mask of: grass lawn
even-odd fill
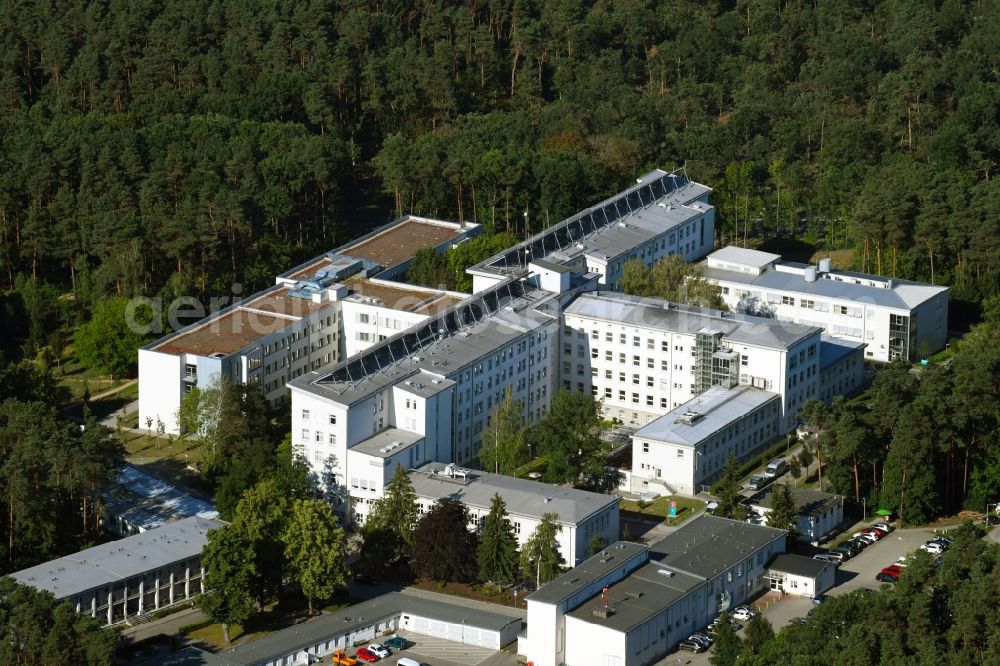
[[[672,525],[680,524],[689,518],[696,512],[703,509],[705,503],[703,501],[686,497],[672,495],[659,497],[650,503],[640,503],[635,501],[627,500],[622,501],[620,507],[622,511],[637,513],[657,517],[665,520]],[[671,499],[676,503],[676,517],[668,520],[668,515]]]
[[[231,645],[226,644],[224,638],[221,624],[212,624],[208,626],[191,632],[187,634],[188,638],[194,641],[201,642],[219,649],[225,649],[253,639],[257,638],[272,632],[266,631],[246,633],[244,627],[240,625],[231,625],[230,632]]]
[[[88,389],[90,395],[118,386],[126,382],[128,378],[113,379],[99,371],[83,367],[72,355],[71,348],[68,352],[68,358],[62,361],[59,367],[61,371],[59,378],[59,384],[69,390],[71,399],[80,399]]]
[[[138,384],[131,384],[118,392],[98,400],[93,400],[88,403],[88,407],[90,411],[96,418],[101,419],[117,412],[131,402],[138,398]],[[83,408],[82,404],[78,404],[64,411],[69,416],[82,417],[83,412]]]

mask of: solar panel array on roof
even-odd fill
[[[535,287],[516,280],[506,280],[448,309],[441,314],[388,340],[384,343],[372,347],[317,381],[317,383],[332,383],[354,382],[393,366],[410,357],[435,341],[456,333],[492,315],[509,303],[523,296]]]
[[[594,206],[578,213],[527,241],[494,256],[480,265],[497,270],[523,267],[526,255],[532,258],[541,258],[569,247],[588,236],[612,225],[628,215],[634,214],[655,203],[671,193],[682,189],[691,182],[685,177],[674,173],[658,172],[664,174],[654,179],[644,178],[642,183]]]

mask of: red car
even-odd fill
[[[355,655],[356,658],[365,662],[375,662],[379,660],[378,655],[373,652],[365,647],[363,647],[358,649]]]

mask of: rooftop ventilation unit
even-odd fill
[[[690,425],[692,425],[702,419],[704,415],[694,411],[688,410],[683,413],[675,422]]]
[[[663,575],[667,577],[672,577],[676,574],[674,572],[666,569],[659,569],[657,572],[658,574]]]

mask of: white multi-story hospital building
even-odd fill
[[[900,359],[911,361],[933,354],[943,348],[947,340],[948,310],[948,288],[879,276],[832,269],[830,259],[822,259],[817,266],[783,261],[779,255],[728,246],[710,254],[705,262],[703,272],[707,279],[721,288],[721,297],[731,310],[773,317],[777,320],[819,326],[830,336],[865,343],[865,359],[884,362]]]

